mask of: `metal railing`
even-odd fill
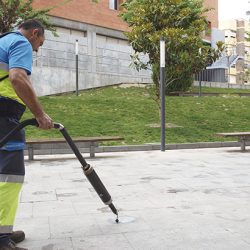
[[[195,75],[194,79],[197,81],[208,82],[219,82],[223,83],[227,82],[227,73],[225,69],[205,69],[199,72],[199,73]]]

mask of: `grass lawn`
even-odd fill
[[[159,111],[157,106],[150,96],[146,88],[132,87],[128,88],[114,87],[106,87],[93,90],[84,91],[77,97],[73,94],[57,96],[41,97],[40,100],[48,114],[52,117],[54,121],[62,123],[67,129],[69,133],[72,137],[82,136],[115,135],[123,136],[126,141],[109,143],[108,145],[117,144],[131,144],[160,143]],[[218,141],[223,140],[213,135],[217,132],[250,131],[250,97],[240,97],[236,95],[227,95],[223,94],[217,97],[166,97],[166,121],[167,125],[166,132],[166,143],[205,142]],[[45,131],[35,128],[27,127],[26,132],[27,138],[44,138],[61,137],[61,134],[56,130]],[[26,110],[23,120],[32,117],[30,112]],[[242,92],[240,89],[235,92]],[[212,92],[217,92],[214,88]],[[202,90],[206,91],[207,87]]]

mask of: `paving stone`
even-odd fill
[[[59,239],[49,239],[45,241],[46,240],[39,240],[35,241],[31,240],[26,240],[18,245],[18,246],[27,248],[30,250],[74,250],[71,238],[63,238]]]
[[[15,226],[14,229],[17,230],[22,230],[24,231],[26,235],[26,239],[27,243],[30,241],[38,240],[42,240],[46,242],[47,240],[51,238],[50,231],[49,218],[47,217],[38,217],[34,218],[17,218],[15,222]]]
[[[126,250],[130,250],[134,249],[130,244],[128,240],[121,234],[108,234],[108,235],[88,236],[89,237],[79,238],[75,238],[72,240],[73,242],[74,249],[81,250],[86,250],[84,249],[93,250],[97,249],[108,250],[116,250],[121,249]]]
[[[33,216],[33,204],[32,202],[28,203],[19,202],[18,207],[17,214],[17,218],[23,218],[21,219],[26,218],[24,219],[32,218]]]
[[[33,203],[33,216],[36,217],[60,216],[67,215],[76,215],[76,213],[71,202],[67,202],[58,200],[59,201],[53,201],[37,202]]]
[[[23,229],[26,233],[26,240],[20,245],[26,247],[30,250],[45,249],[79,250],[84,249],[120,250],[131,249],[159,250],[163,249],[178,250],[250,250],[250,181],[249,152],[241,153],[238,148],[210,148],[208,149],[169,150],[165,152],[157,151],[105,153],[98,153],[96,158],[86,159],[92,165],[113,198],[113,203],[118,209],[121,223],[115,223],[116,216],[101,201],[79,167],[79,162],[71,155],[42,156],[35,161],[26,161],[26,178],[22,191],[15,225],[15,229]]]
[[[51,233],[51,238],[73,237],[80,237],[92,235],[98,235],[102,234],[102,232],[99,226],[94,217],[89,214],[83,215],[82,213],[81,215],[69,216],[54,216],[49,218],[50,227]]]

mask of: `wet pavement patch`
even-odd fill
[[[80,179],[74,179],[76,180],[72,180],[72,182],[86,182],[88,180]]]
[[[172,178],[158,177],[150,176],[148,177],[144,177],[140,178],[142,181],[140,181],[146,183],[154,180],[168,180]]]
[[[57,194],[57,197],[68,197],[77,196],[77,193],[65,193],[61,194]]]
[[[116,220],[112,219],[108,219],[108,220],[111,224],[119,224],[117,225],[122,224],[127,224],[132,223],[136,221],[136,218],[128,216],[120,216],[119,218],[119,222],[117,223]]]
[[[38,191],[36,192],[31,193],[34,195],[41,195],[48,194],[50,192],[42,191]]]
[[[186,189],[170,189],[166,191],[169,193],[176,193],[183,192],[187,192],[190,190]]]

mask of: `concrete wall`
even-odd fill
[[[54,37],[50,32],[46,32],[46,40],[42,48],[40,48],[39,52],[34,54],[32,80],[34,88],[39,96],[61,93],[75,90],[76,82],[75,59],[75,44],[76,38],[79,42],[79,90],[110,85],[121,83],[151,83],[151,70],[138,72],[134,69],[130,67],[132,50],[125,38],[122,32],[112,30],[91,25],[58,19],[54,19],[55,24],[59,27],[58,31],[59,37]]]

